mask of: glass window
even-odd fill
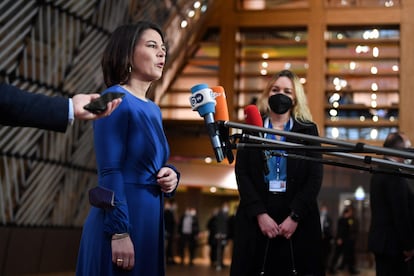
[[[388,7],[386,8],[393,7],[398,7],[400,4],[400,0],[326,0],[326,6],[331,7]]]
[[[236,98],[234,101],[238,104],[237,108],[238,120],[244,120],[244,113],[243,111],[245,106],[252,103],[261,93],[270,77],[277,72],[284,69],[290,69],[301,77],[305,77],[308,66],[307,63],[307,31],[303,29],[262,29],[258,30],[254,29],[240,30],[237,36],[238,40],[237,58],[238,62],[236,68],[237,79],[234,93]]]
[[[387,133],[398,125],[399,90],[399,27],[380,28],[358,27],[328,29],[325,35],[327,51],[326,62],[326,105],[325,109],[326,127],[326,134],[333,138],[354,139],[381,140]]]

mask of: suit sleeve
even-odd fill
[[[61,132],[65,132],[68,124],[68,120],[69,102],[67,98],[61,97],[52,97],[40,94],[36,94],[21,90],[14,86],[4,83],[0,83],[0,124],[9,126],[30,127]]]

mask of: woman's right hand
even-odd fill
[[[270,238],[274,238],[279,234],[280,228],[279,230],[279,225],[266,213],[265,213],[257,215],[257,219],[258,223],[261,230],[264,235]]]
[[[129,236],[121,239],[116,239],[111,241],[112,253],[112,262],[119,267],[123,269],[130,270],[133,268],[135,263],[134,250],[133,244],[131,239]]]

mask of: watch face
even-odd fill
[[[296,222],[298,222],[299,218],[299,217],[296,213],[292,212],[290,215],[291,219]]]

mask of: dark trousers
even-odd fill
[[[323,264],[325,269],[329,267],[329,259],[331,252],[331,247],[332,249],[331,243],[331,239],[326,238],[325,240],[325,237],[322,241],[322,250]]]
[[[335,245],[334,252],[329,266],[330,270],[334,270],[336,269],[339,258],[343,255],[343,244],[340,245],[336,244]]]
[[[189,252],[190,264],[193,264],[193,260],[195,256],[196,242],[194,235],[190,234],[182,234],[180,238],[180,249],[181,263],[184,263],[185,250],[188,246]]]
[[[215,265],[217,260],[217,244],[215,240],[210,242],[209,241],[210,249],[210,263],[211,265]]]
[[[338,261],[342,254],[342,260],[340,265],[339,266],[340,269],[344,269],[347,267],[350,272],[352,272],[356,270],[355,265],[356,260],[355,257],[355,241],[345,241],[341,246],[336,244],[334,253],[331,262],[330,266],[330,270],[335,270]]]
[[[167,263],[174,263],[174,257],[173,248],[174,236],[170,234],[169,233],[166,237],[166,257]]]

